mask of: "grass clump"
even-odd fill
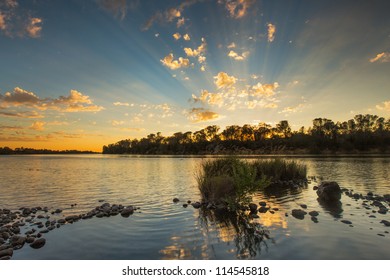
[[[306,178],[306,166],[297,163],[292,161],[287,161],[279,159],[271,160],[264,160],[248,161],[238,158],[232,157],[230,158],[225,158],[206,160],[201,163],[200,170],[197,176],[198,185],[202,196],[203,201],[221,204],[225,204],[230,208],[234,208],[240,205],[250,203],[252,194],[265,188],[272,182],[280,180],[296,180]]]

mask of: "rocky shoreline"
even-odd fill
[[[0,209],[0,260],[8,260],[12,258],[14,251],[22,248],[27,244],[34,249],[42,248],[46,243],[44,235],[66,224],[71,224],[81,220],[90,219],[94,217],[99,218],[121,215],[122,217],[127,218],[140,208],[139,207],[118,205],[116,204],[103,203],[102,205],[96,207],[85,213],[77,215],[62,216],[62,209],[53,209],[51,210],[47,207],[23,207],[15,211],[8,209]],[[73,204],[72,207],[77,206]]]

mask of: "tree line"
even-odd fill
[[[170,136],[165,137],[159,132],[152,134],[140,139],[126,139],[103,147],[103,153],[112,154],[240,154],[298,153],[347,152],[373,151],[380,152],[388,151],[390,147],[390,120],[370,114],[364,115],[360,114],[347,121],[335,122],[326,118],[317,118],[313,120],[313,125],[308,128],[302,127],[297,131],[292,130],[287,120],[282,120],[274,126],[264,123],[256,125],[246,124],[242,126],[236,125],[227,126],[222,132],[219,126],[212,125],[195,132],[177,132]]]
[[[126,139],[103,147],[103,154],[148,154],[152,155],[165,154],[261,154],[284,153],[312,153],[343,152],[347,153],[360,152],[383,152],[390,151],[390,120],[370,114],[360,114],[347,121],[335,122],[326,118],[317,118],[313,120],[312,126],[308,128],[302,127],[294,132],[287,120],[282,120],[274,126],[264,123],[256,125],[246,124],[242,126],[236,125],[227,126],[224,130],[220,131],[220,127],[216,125],[211,125],[194,132],[177,132],[170,136],[165,137],[159,132],[152,134],[140,139]]]
[[[67,150],[54,150],[44,149],[24,148],[22,147],[13,149],[8,147],[0,147],[0,155],[8,155],[29,154],[91,154],[95,152],[89,151]]]

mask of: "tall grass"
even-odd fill
[[[247,161],[235,157],[206,160],[202,162],[197,177],[198,185],[204,201],[227,204],[230,208],[241,204],[245,204],[251,202],[251,194],[263,189],[269,185],[272,181],[283,180],[293,180],[306,178],[306,166],[297,163],[292,161],[287,161],[279,159],[271,160],[265,160]]]

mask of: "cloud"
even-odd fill
[[[143,128],[127,127],[128,128],[124,127],[126,128],[120,128],[120,130],[125,131],[140,132],[145,131],[145,129]]]
[[[163,65],[171,69],[172,70],[180,69],[181,68],[185,68],[189,66],[190,64],[190,63],[189,59],[179,57],[178,60],[174,60],[174,57],[172,53],[171,53],[164,58],[165,59],[160,60]]]
[[[209,111],[203,108],[192,108],[188,115],[189,115],[189,119],[194,122],[198,123],[199,122],[203,122],[217,119],[221,116],[219,114],[211,111]]]
[[[385,101],[380,104],[381,105],[376,105],[376,108],[379,110],[387,111],[390,112],[390,99],[389,101]]]
[[[206,50],[207,44],[204,38],[202,38],[202,42],[201,45],[199,45],[197,49],[185,48],[184,47],[184,52],[185,52],[187,56],[192,57],[201,56]]]
[[[384,52],[377,54],[376,57],[375,57],[371,59],[370,60],[371,63],[378,62],[382,63],[389,62],[390,62],[390,52]]]
[[[226,47],[229,49],[236,48],[236,44],[233,42]]]
[[[242,61],[244,60],[249,56],[250,52],[248,51],[244,52],[240,55],[234,51],[232,49],[228,54],[228,56],[232,58],[237,61]]]
[[[126,102],[127,103],[119,102],[114,102],[113,105],[116,106],[128,106],[126,107],[130,106],[130,104]]]
[[[28,111],[18,112],[13,110],[11,111],[0,111],[0,116],[9,117],[15,118],[13,117],[22,118],[43,118],[44,116],[35,111]]]
[[[190,34],[185,34],[184,36],[183,34],[183,39],[186,41],[190,41],[191,39],[189,35]]]
[[[0,2],[0,31],[9,37],[15,37],[13,36],[23,37],[27,36],[32,38],[36,38],[40,37],[43,22],[42,18],[36,17],[31,17],[30,15],[32,12],[26,9],[20,9],[17,0],[4,0]]]
[[[204,65],[203,64],[200,68],[201,71],[204,72],[206,71],[206,69]]]
[[[307,104],[301,103],[303,104],[299,104],[293,107],[287,107],[283,108],[283,110],[278,113],[283,113],[287,114],[292,113],[302,112],[302,111],[306,105]]]
[[[275,37],[276,30],[276,26],[271,23],[268,23],[267,25],[268,29],[268,33],[267,38],[268,36],[268,42],[273,42]]]
[[[133,1],[129,3],[129,7],[126,0],[98,0],[98,3],[100,7],[111,13],[116,17],[119,17],[122,21],[126,16],[128,8],[133,9],[135,9],[137,5],[138,7],[139,1],[137,0],[138,1]]]
[[[218,3],[223,4],[224,4],[226,9],[227,9],[231,17],[237,19],[244,17],[249,9],[255,1],[256,0],[218,0]]]
[[[119,126],[124,124],[124,121],[122,121],[112,120],[111,122],[112,126]]]
[[[40,37],[40,35],[42,28],[41,23],[42,25],[42,19],[38,18],[30,18],[28,25],[26,27],[26,31],[29,37],[36,38]]]
[[[255,96],[271,96],[275,94],[275,91],[279,86],[280,85],[276,82],[272,84],[264,84],[258,83],[252,87],[252,94]]]
[[[37,122],[32,123],[32,126],[31,124],[30,129],[38,131],[43,131],[44,129],[45,122],[35,121]]]
[[[238,79],[233,76],[229,76],[227,73],[223,72],[219,72],[216,77],[215,75],[214,77],[214,82],[218,88],[229,88],[233,86],[236,82],[237,80]]]
[[[185,24],[185,18],[183,17],[181,18],[179,18],[177,22],[177,28],[179,28]]]
[[[175,40],[179,40],[181,38],[181,34],[180,33],[177,33],[173,34],[173,36]]]
[[[57,99],[49,98],[40,98],[35,94],[26,90],[16,87],[12,92],[8,92],[3,95],[0,94],[0,107],[4,108],[17,107],[26,107],[35,108],[39,110],[55,110],[65,112],[79,112],[86,111],[95,112],[103,110],[104,108],[100,106],[94,105],[92,101],[88,96],[81,93],[75,90],[71,90],[68,96],[61,96]]]
[[[206,90],[202,90],[200,96],[201,97],[198,97],[194,95],[192,95],[194,102],[200,102],[213,106],[215,105],[220,107],[223,105],[224,101],[223,94],[219,93],[211,93]]]

